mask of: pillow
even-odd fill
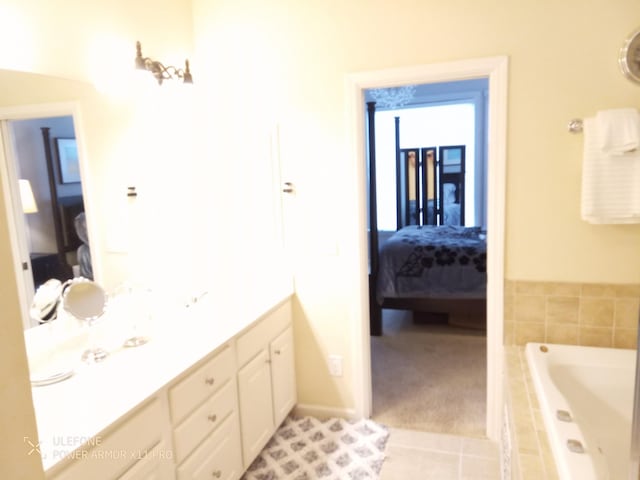
[[[443,202],[444,204],[455,203],[456,201],[456,188],[455,184],[451,183],[445,183],[443,186]]]

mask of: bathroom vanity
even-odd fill
[[[188,310],[178,326],[160,328],[145,346],[114,350],[104,362],[80,367],[71,378],[55,384],[32,388],[39,438],[33,449],[40,452],[47,478],[56,480],[99,479],[239,479],[296,403],[296,389],[291,310],[291,300],[287,298],[259,318],[234,326],[207,317],[199,305]]]

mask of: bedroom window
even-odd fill
[[[404,217],[412,199],[417,199],[416,194],[426,196],[425,204],[436,197],[442,201],[452,197],[460,207],[461,216],[459,225],[486,227],[486,107],[488,83],[486,79],[478,79],[438,84],[418,85],[414,98],[410,105],[393,109],[377,107],[375,112],[376,134],[376,152],[377,228],[382,231],[395,231],[402,225],[419,223],[426,224],[446,223],[428,219],[428,205],[423,206],[423,211],[415,211],[409,221]],[[409,177],[412,164],[422,171],[418,175],[424,177],[424,173],[433,172],[433,162],[444,158],[443,170],[436,169],[435,175],[444,174],[442,180],[430,178],[399,182],[404,184],[398,193],[398,176]],[[451,162],[460,162],[463,156],[464,172],[462,180],[450,182],[445,179],[452,166]],[[399,118],[399,146],[402,157],[403,168],[397,168],[396,161],[395,117]],[[416,216],[425,218],[418,221],[414,220]]]

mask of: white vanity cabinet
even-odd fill
[[[182,379],[169,389],[169,400],[173,430],[173,438],[175,461],[177,465],[176,478],[182,480],[212,479],[235,480],[242,475],[242,461],[240,450],[239,428],[237,410],[237,396],[235,358],[235,352],[230,344],[220,349],[201,365]]]
[[[220,324],[202,322],[194,328],[194,337],[183,337],[180,342],[157,343],[155,348],[134,350],[108,359],[90,376],[80,373],[69,383],[62,382],[50,390],[39,390],[34,397],[41,414],[39,436],[42,441],[47,480],[198,480],[203,479],[238,480],[294,406],[296,398],[291,302],[287,299],[258,320],[216,336],[214,328],[220,329]],[[103,390],[123,388],[127,381],[136,386],[119,392],[131,395],[127,400],[107,401],[98,404],[81,400],[96,397],[82,392],[93,392],[97,384]],[[56,438],[80,430],[82,434],[71,438],[80,438],[85,444],[75,443],[62,452],[59,461],[56,456]],[[87,418],[95,420],[93,425],[81,427]],[[59,414],[59,405],[65,405],[64,415]]]
[[[266,443],[294,406],[296,402],[295,368],[291,319],[291,304],[287,301],[265,316],[237,340],[238,366],[238,385],[242,447],[245,468],[247,468],[260,452]]]
[[[83,479],[102,480],[121,479],[134,480],[143,479],[147,480],[156,479],[161,480],[173,478],[173,470],[174,466],[167,431],[166,413],[161,396],[156,396],[124,418],[102,435],[97,436],[85,445],[74,451],[61,467],[51,478],[55,480],[74,480]]]

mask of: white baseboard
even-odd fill
[[[350,419],[360,419],[356,414],[355,409],[349,408],[325,407],[327,406],[304,404],[297,404],[294,408],[292,413],[296,416],[312,416],[320,419],[336,417]]]

